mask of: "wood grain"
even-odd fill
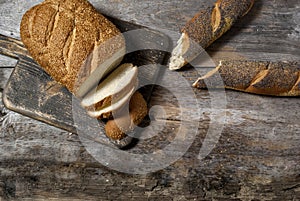
[[[227,107],[221,112],[227,115],[226,123],[219,140],[209,155],[201,161],[197,159],[201,146],[209,128],[209,124],[215,117],[216,111],[210,107],[211,97],[207,91],[194,90],[199,104],[199,110],[190,112],[191,119],[199,119],[198,123],[190,120],[189,124],[199,123],[198,132],[193,144],[185,155],[167,168],[147,175],[130,175],[114,171],[99,163],[89,154],[77,135],[71,135],[67,132],[5,109],[1,100],[0,105],[0,200],[48,200],[52,199],[67,200],[122,200],[126,199],[143,200],[288,200],[300,200],[300,182],[299,171],[300,151],[299,98],[276,98],[252,95],[238,92],[226,91]],[[275,1],[257,0],[252,11],[221,38],[210,46],[208,53],[214,60],[230,58],[244,58],[262,60],[299,60],[299,2],[295,0],[287,1],[281,0]],[[158,29],[168,29],[176,31],[202,7],[211,1],[147,1],[93,1],[97,9],[108,15]],[[173,138],[172,129],[178,127],[178,106],[172,95],[161,88],[156,88],[151,103],[164,106],[168,116],[158,116],[161,120],[167,117],[169,125],[162,135],[152,140],[137,143],[134,149],[128,151],[139,153],[150,151],[163,147]],[[19,34],[18,27],[21,15],[31,6],[41,1],[38,0],[20,1],[10,1],[6,0],[0,3],[0,17],[0,33],[18,38]],[[179,73],[192,83],[199,76],[197,71],[187,68]],[[10,70],[0,68],[1,91],[2,97],[3,83],[7,81]],[[0,64],[6,66],[11,63],[1,59]]]

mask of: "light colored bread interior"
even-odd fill
[[[137,67],[130,64],[123,64],[116,69],[106,78],[93,90],[91,91],[82,99],[81,104],[83,107],[89,110],[97,110],[101,109],[110,105],[113,100],[117,100],[125,96],[136,86],[137,80],[138,71]]]
[[[93,53],[94,57],[88,57],[87,61],[83,64],[86,65],[90,65],[91,73],[85,80],[78,88],[76,92],[76,96],[78,97],[82,97],[84,96],[96,86],[100,81],[102,79],[109,73],[119,65],[122,60],[124,55],[125,55],[126,51],[125,47],[122,47],[109,58],[107,58],[104,62],[99,55],[103,54],[100,48],[97,48]],[[86,70],[86,67],[81,68]],[[106,41],[105,44],[109,44]]]
[[[93,111],[88,111],[88,115],[89,115],[92,117],[100,119],[105,118],[110,118],[112,112],[120,109],[129,102],[129,101],[131,97],[134,93],[136,89],[134,86],[125,96],[121,97],[118,99],[112,101],[112,104],[97,110]]]

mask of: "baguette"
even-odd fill
[[[106,124],[105,128],[107,136],[114,140],[119,140],[124,138],[128,132],[132,131],[136,126],[140,124],[147,114],[148,113],[147,104],[142,95],[138,92],[134,93],[130,101],[129,106],[129,111],[130,121],[127,116],[122,116],[117,118],[113,120],[109,120]]]
[[[236,90],[251,93],[264,95],[281,96],[300,96],[300,64],[297,62],[276,62],[254,61],[220,61],[220,64],[216,68],[197,80],[193,85],[195,87],[200,89],[209,88],[223,88]],[[220,75],[224,85],[220,85]]]
[[[119,64],[125,52],[125,40],[121,33],[116,26],[102,15],[86,0],[47,0],[33,7],[24,14],[21,22],[20,29],[21,39],[31,55],[50,76],[65,87],[77,97],[81,97],[104,77],[109,72]],[[88,77],[95,77],[86,83]],[[92,76],[92,72],[96,70],[98,71]]]
[[[178,40],[177,45],[172,52],[172,54],[169,63],[169,70],[176,70],[181,68],[190,61],[194,59],[199,53],[199,48],[206,48],[217,39],[230,29],[235,22],[242,17],[247,14],[254,4],[254,0],[217,0],[213,7],[209,7],[197,13],[191,20],[186,23],[185,27],[181,30],[182,34],[180,39]]]

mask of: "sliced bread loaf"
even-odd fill
[[[114,24],[102,15],[86,0],[46,0],[43,2],[33,7],[24,14],[21,22],[20,29],[21,39],[31,55],[50,76],[63,85],[71,92],[79,97],[83,96],[93,85],[98,83],[101,78],[120,63],[123,54],[125,54],[125,40],[121,33]],[[87,83],[84,83],[93,71],[98,71]]]

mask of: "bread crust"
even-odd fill
[[[186,34],[189,38],[199,44],[203,48],[207,47],[231,28],[231,27],[238,19],[247,14],[253,5],[255,0],[217,0],[214,6],[201,11],[194,16],[191,20],[187,22],[185,26],[181,31]]]
[[[221,61],[219,65],[212,71],[197,80],[193,85],[194,87],[202,89],[205,88],[224,88],[236,90],[250,93],[266,95],[281,96],[300,96],[300,66],[299,62],[284,62],[248,61],[244,61],[231,60],[227,61]],[[220,78],[221,76],[223,83],[221,83],[225,85],[221,85]]]
[[[97,54],[97,58],[101,63],[111,56],[120,49],[125,47],[125,41],[120,31],[107,19],[102,15],[86,0],[47,0],[33,7],[24,14],[20,25],[21,39],[31,55],[50,76],[63,85],[71,92],[75,94],[77,89],[90,74],[94,70],[87,58],[92,61],[93,55],[93,51],[100,48],[101,52],[100,59]],[[109,41],[106,45],[102,45],[107,41]]]
[[[114,140],[120,140],[124,138],[128,132],[132,131],[137,125],[139,125],[148,113],[147,104],[143,97],[139,92],[135,92],[132,97],[129,104],[129,112],[130,120],[125,116],[117,117],[117,118],[113,120],[109,120],[106,124],[105,128],[106,132],[106,135],[110,138]]]
[[[181,39],[177,43],[178,45],[173,49],[169,64],[169,70],[178,70],[198,56],[201,51],[206,48],[228,31],[236,21],[248,13],[254,4],[254,0],[217,0],[214,6],[206,8],[200,11],[190,20],[189,20],[181,30],[182,34]]]

